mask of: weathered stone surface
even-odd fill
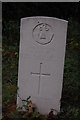
[[[37,108],[38,111],[43,114],[47,114],[50,110],[52,108],[58,111],[60,110],[60,102],[62,89],[63,77],[64,60],[65,54],[66,37],[67,29],[67,21],[55,18],[49,17],[30,17],[26,18],[22,18],[21,20],[20,37],[20,44],[19,63],[19,71],[18,78],[19,96],[22,98],[20,99],[18,96],[17,103],[20,107],[22,104],[22,102],[21,99],[26,99],[29,96],[31,96],[32,102],[36,104]]]

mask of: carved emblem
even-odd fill
[[[53,35],[53,30],[51,26],[45,23],[41,23],[37,25],[33,28],[32,36],[33,34],[33,39],[38,43],[42,45],[44,45],[48,44],[52,41],[54,34]]]

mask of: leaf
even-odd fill
[[[30,95],[27,99],[27,102],[31,97]]]
[[[10,113],[13,118],[15,115],[15,114],[16,113],[12,112]]]
[[[30,101],[27,101],[27,105],[29,105]]]

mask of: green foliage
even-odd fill
[[[40,113],[38,112],[34,112],[33,114],[33,118],[35,118],[35,119],[40,117]]]
[[[18,74],[18,49],[16,47],[18,46],[6,46],[4,47],[3,48],[3,52],[2,50],[3,56],[2,61],[3,67],[2,65],[3,74],[2,72],[3,78],[3,82],[2,80],[3,84],[6,82],[11,82],[13,85],[15,83],[16,84],[18,77],[17,78]]]
[[[8,105],[9,102],[15,100],[16,100],[17,87],[15,85],[7,84],[6,82],[4,86],[3,84],[3,102],[4,102]]]
[[[23,108],[24,106],[26,110],[26,107],[28,111],[29,109],[30,100],[31,96],[30,96],[25,99],[27,100],[21,100],[25,102],[24,103]]]
[[[80,29],[80,23],[78,21],[74,21],[74,19],[73,18],[69,18],[68,23],[68,27],[67,40],[67,49],[75,51],[73,50],[80,50],[80,31],[79,33]]]
[[[10,46],[12,47],[13,45],[15,49],[15,45],[17,49],[19,42],[19,40],[20,36],[19,38],[20,34],[19,31],[20,33],[20,27],[18,26],[20,26],[18,21],[8,21],[10,22],[3,21],[3,29],[2,27],[3,33],[3,42],[2,40],[3,44],[3,47],[5,47],[5,45]]]
[[[78,108],[72,108],[70,105],[67,110],[67,115],[70,120],[74,120],[72,119],[76,120],[80,119],[80,109]]]
[[[15,113],[13,112],[10,113],[12,118],[16,117],[15,116]]]

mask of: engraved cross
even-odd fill
[[[40,88],[40,84],[41,76],[50,76],[50,74],[44,73],[41,72],[41,68],[43,63],[40,63],[40,67],[39,72],[35,73],[31,72],[31,75],[35,75],[39,76],[39,82],[38,89],[38,93],[39,95]]]

